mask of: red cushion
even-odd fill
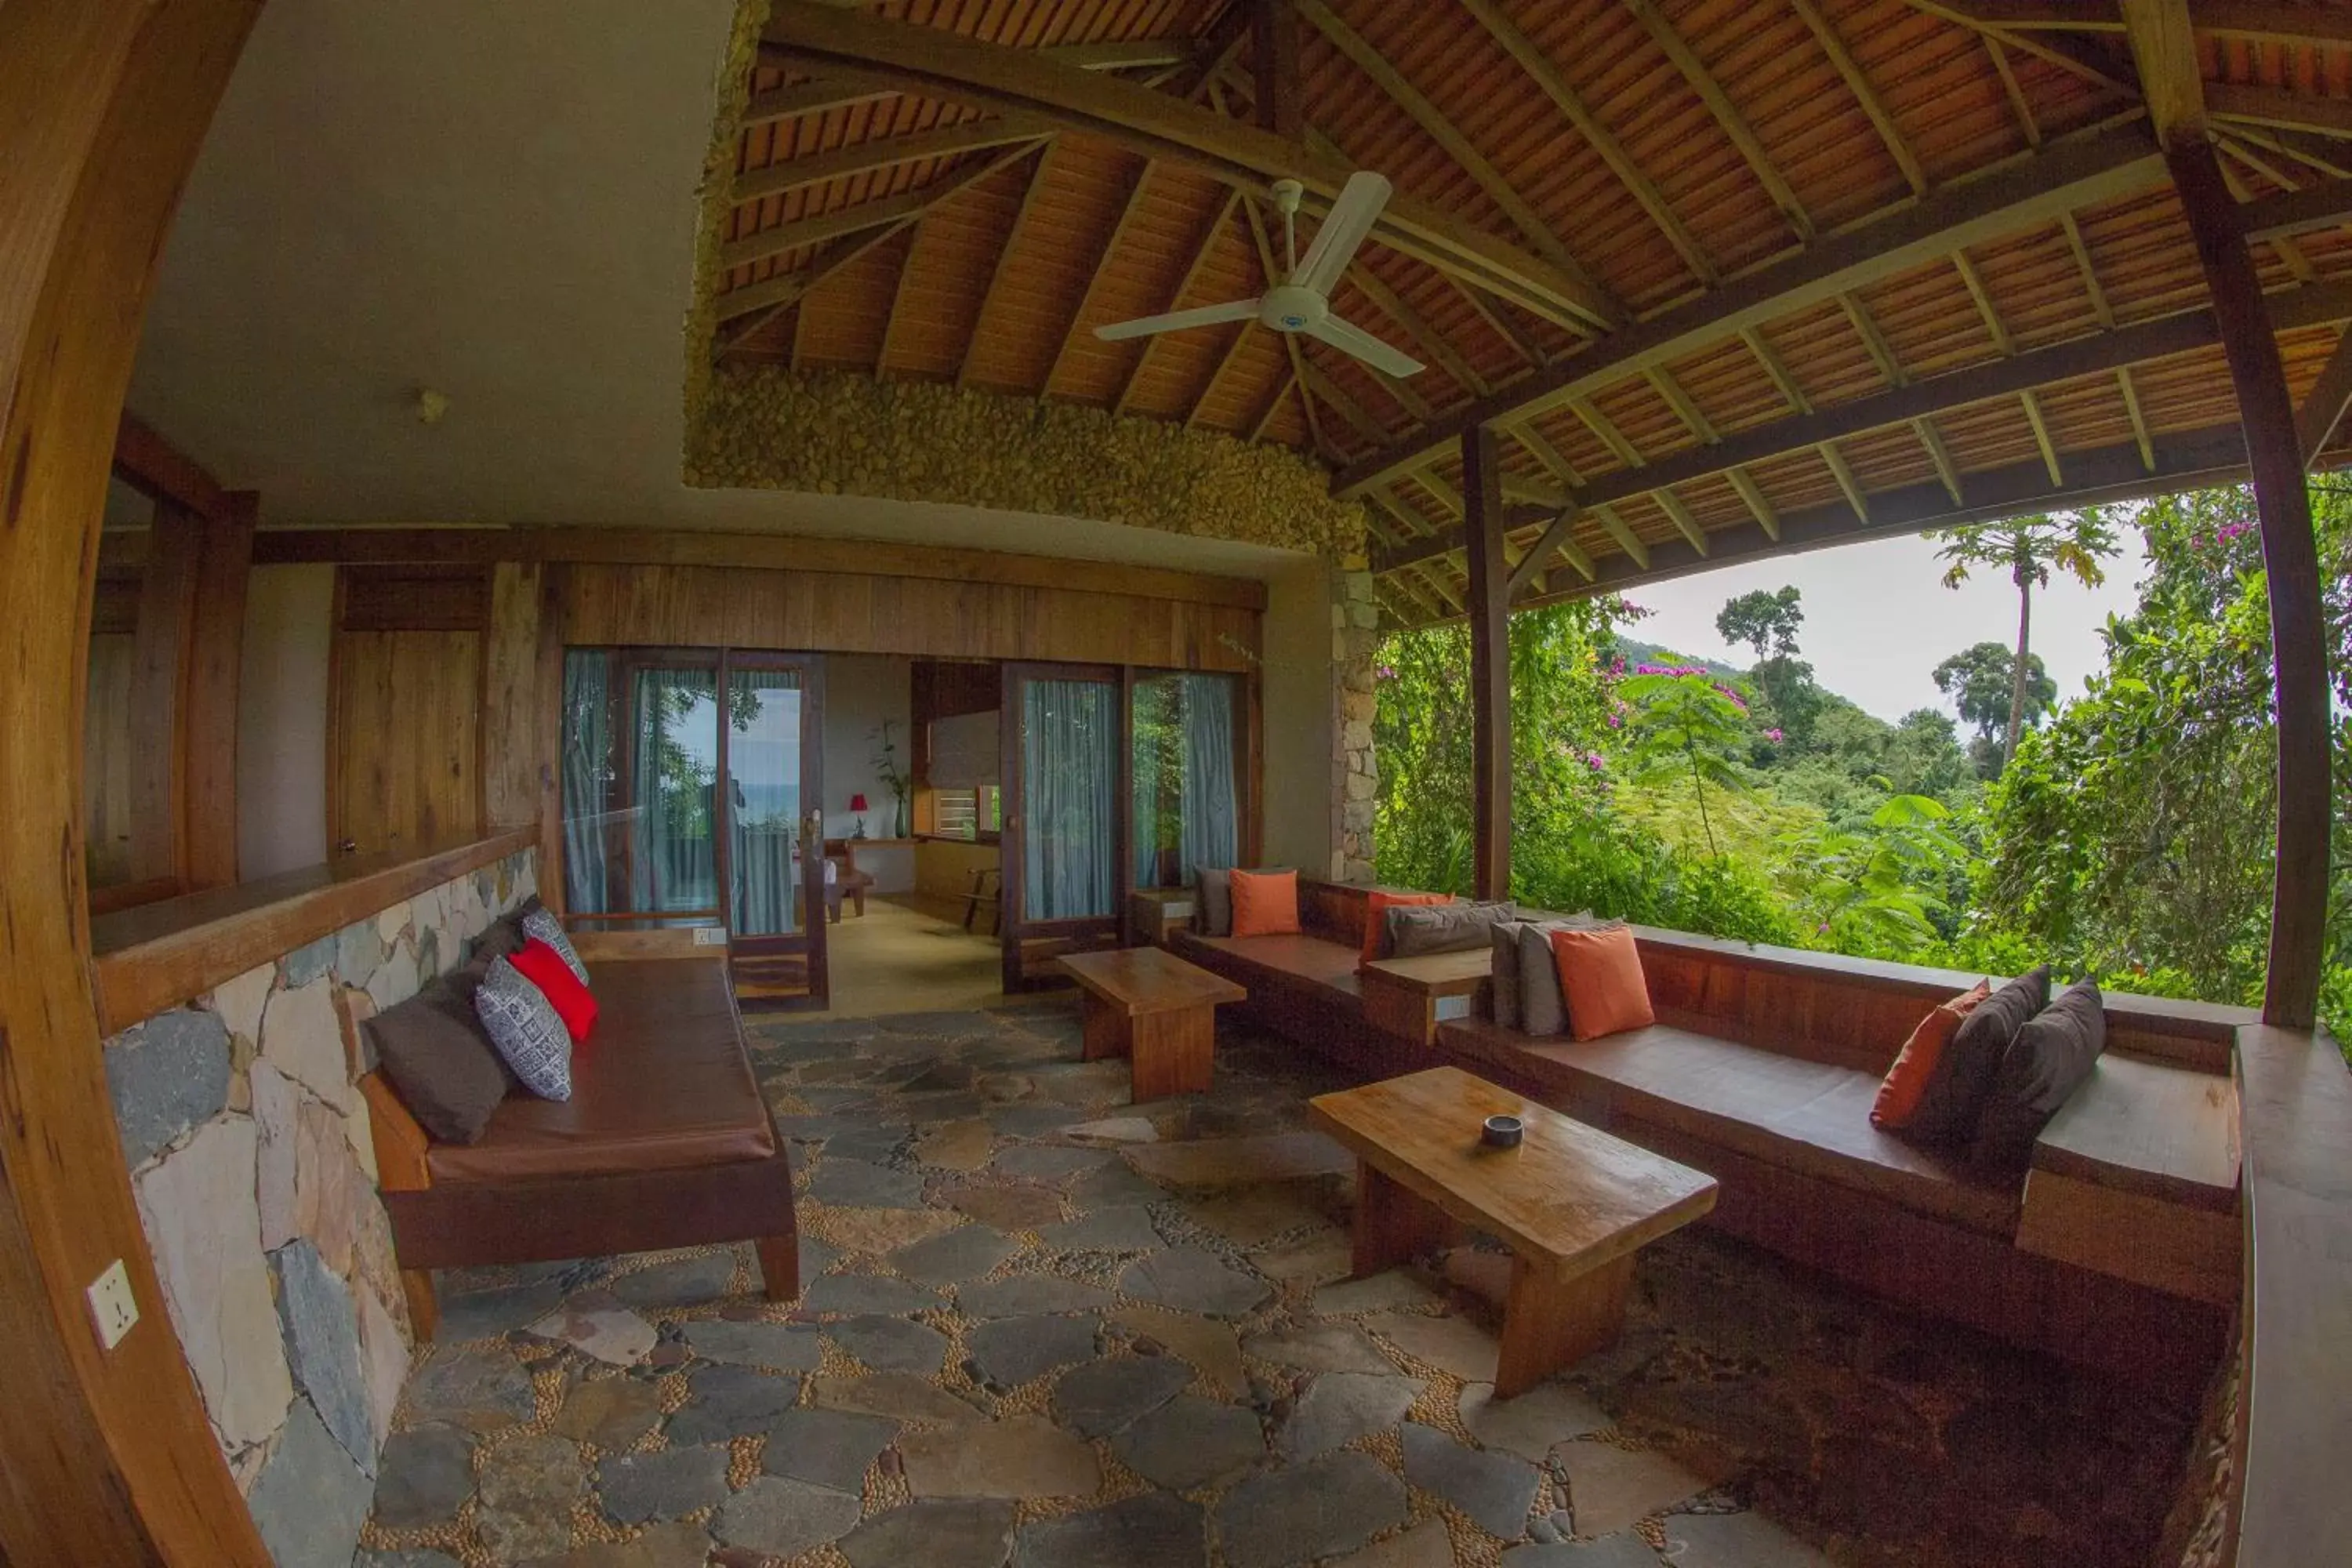
[[[1298,910],[1297,871],[1255,872],[1234,869],[1230,875],[1234,937],[1242,937],[1299,933],[1301,930]]]
[[[509,963],[541,990],[563,1023],[574,1044],[584,1041],[597,1018],[598,1005],[593,994],[581,983],[553,947],[542,940],[532,938],[519,951],[509,956]]]
[[[1421,907],[1449,904],[1454,901],[1452,894],[1423,892],[1399,893],[1373,890],[1367,895],[1364,937],[1360,952],[1360,962],[1369,963],[1387,955],[1381,951],[1385,931],[1384,910],[1391,907]]]

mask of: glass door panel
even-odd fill
[[[719,766],[719,708],[714,668],[652,666],[632,670],[633,724],[629,740],[628,763],[634,807],[630,821],[629,906],[635,911],[663,914],[719,910],[718,875],[719,823],[714,787]]]
[[[1003,751],[1007,778],[1000,843],[1006,919],[1003,923],[1007,990],[1025,988],[1050,974],[1055,955],[1116,943],[1127,877],[1121,795],[1126,786],[1122,687],[1117,672],[1097,667],[1007,665]]]
[[[733,826],[730,841],[730,927],[738,937],[778,936],[804,929],[809,922],[802,839],[803,788],[803,692],[797,669],[733,669],[729,681],[728,798]]]
[[[1175,888],[1190,885],[1199,867],[1229,867],[1237,863],[1240,837],[1239,736],[1242,727],[1238,684],[1233,677],[1213,674],[1171,673],[1137,676],[1131,686],[1131,774],[1133,883],[1139,889]]]

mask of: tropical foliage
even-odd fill
[[[1747,672],[1679,657],[1632,637],[1644,612],[1614,596],[1526,612],[1512,620],[1514,898],[1535,907],[1601,912],[1709,934],[2007,973],[2045,960],[2120,989],[2242,1003],[2259,1001],[2267,940],[2273,825],[2271,669],[2264,582],[2251,496],[2231,489],[2166,499],[2095,519],[2028,520],[1981,546],[2027,594],[2058,569],[2095,574],[2119,525],[2145,531],[2151,563],[2135,612],[2106,626],[2107,668],[2063,705],[2028,647],[2021,694],[2015,649],[1990,643],[1956,654],[1938,681],[1979,738],[1972,756],[1950,714],[1923,708],[1889,725],[1819,686],[1797,650],[1804,615],[1794,589],[1747,595],[1727,604],[1719,628],[1759,655]],[[1378,871],[1390,883],[1468,890],[1471,731],[1466,631],[1446,626],[1390,636],[1380,664]],[[2336,876],[2324,1016],[2342,1037],[2352,1021],[2352,495],[2315,488],[2335,665]]]

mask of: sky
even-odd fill
[[[1715,618],[1727,600],[1754,589],[1797,585],[1805,616],[1799,641],[1799,656],[1813,665],[1817,682],[1890,722],[1919,706],[1956,711],[1933,683],[1932,669],[1948,656],[1983,639],[2014,646],[2018,608],[2016,591],[2003,573],[1978,571],[1957,591],[1942,586],[1943,563],[1929,541],[1916,536],[1855,544],[1737,566],[1636,589],[1628,597],[1654,614],[1625,629],[1626,635],[1683,653],[1748,667],[1756,658],[1751,647],[1730,647],[1716,630]],[[2098,634],[2108,615],[2131,612],[2147,557],[2137,530],[2123,529],[2124,553],[2106,563],[2107,582],[2091,591],[2063,576],[2034,594],[2031,645],[2057,683],[2062,700],[2081,694],[2086,678],[2105,667],[2104,645]]]

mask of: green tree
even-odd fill
[[[2020,614],[2011,672],[2011,699],[2001,752],[2003,763],[2013,755],[2026,721],[2032,589],[2048,584],[2053,564],[2090,587],[2105,582],[2103,560],[2116,553],[2117,546],[2105,510],[2095,508],[2053,515],[2035,514],[1931,532],[1948,566],[1943,580],[1948,588],[1958,588],[1977,567],[2005,567],[2019,594]]]
[[[1734,760],[1748,741],[1749,723],[1741,700],[1702,672],[1682,673],[1643,673],[1621,681],[1618,691],[1635,707],[1632,726],[1635,781],[1644,785],[1677,783],[1688,776],[1712,859],[1721,855],[1706,794],[1710,784],[1723,794],[1745,794],[1745,785]]]
[[[2013,652],[1997,642],[1982,641],[1947,658],[1932,673],[1937,689],[1953,699],[1960,719],[1974,727],[1980,741],[1990,742],[1998,735],[2007,735],[2002,750],[1994,755],[1996,764],[2011,753],[2017,724],[2030,726],[2039,721],[2053,706],[2058,690],[2038,655],[2029,654],[2022,681],[2019,679]],[[2018,693],[2021,685],[2023,692],[2021,708]]]
[[[1774,656],[1788,657],[1797,652],[1797,633],[1804,619],[1799,588],[1786,584],[1776,592],[1759,589],[1727,600],[1716,619],[1718,631],[1727,642],[1752,646],[1759,661]]]

